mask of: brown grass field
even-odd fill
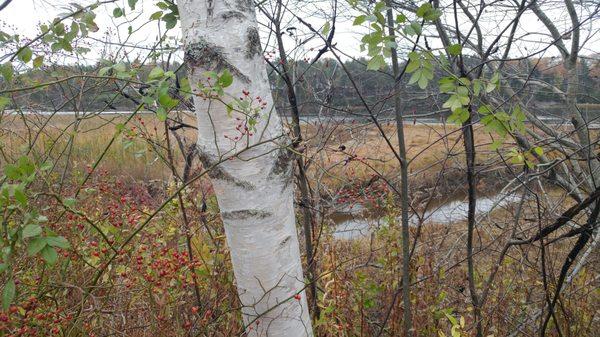
[[[4,116],[0,123],[2,165],[13,161],[35,142],[30,155],[41,162],[47,158],[57,166],[36,189],[61,190],[63,195],[74,195],[86,172],[99,161],[90,179],[83,184],[76,208],[81,212],[64,214],[56,200],[40,196],[36,204],[49,218],[48,226],[68,239],[73,250],[60,252],[65,260],[50,271],[37,259],[24,254],[18,258],[20,286],[16,303],[0,326],[0,330],[30,329],[22,336],[45,336],[47,331],[63,336],[238,336],[243,329],[238,309],[239,304],[217,205],[208,180],[202,178],[184,191],[183,205],[173,200],[145,224],[155,209],[176,190],[171,171],[165,163],[165,125],[145,113],[130,120],[119,134],[116,126],[126,122],[127,115],[104,115],[78,120],[71,116],[39,117]],[[311,187],[323,212],[315,225],[321,317],[313,322],[319,336],[375,336],[389,313],[384,336],[401,336],[402,306],[398,294],[401,259],[397,199],[382,180],[396,181],[399,165],[387,143],[375,126],[358,122],[303,126]],[[459,329],[460,336],[473,336],[473,316],[467,290],[464,244],[465,223],[459,222],[448,225],[425,224],[419,228],[411,228],[414,250],[411,267],[413,285],[412,298],[417,336],[451,335],[449,316],[466,319],[466,326]],[[510,236],[509,230],[516,204],[497,210],[479,224],[476,241],[477,286],[481,288],[496,266],[499,274],[491,288],[489,300],[483,310],[487,336],[503,336],[517,328],[526,336],[538,322],[529,320],[544,303],[544,293],[539,273],[539,248],[533,245],[516,248],[497,266],[499,253]],[[452,125],[406,125],[405,133],[410,161],[412,206],[417,209],[426,198],[439,201],[464,195],[464,151],[459,128]],[[593,256],[590,265],[578,275],[561,300],[560,325],[571,336],[593,336],[598,327],[597,308],[600,301],[596,277],[598,256]],[[379,218],[370,238],[352,241],[335,240],[332,235],[334,223],[331,217],[339,204],[366,204]],[[477,125],[478,164],[481,168],[479,189],[483,194],[495,190],[507,179],[503,162],[487,146],[493,139]],[[550,261],[548,274],[555,275],[572,242],[566,241],[545,251]],[[104,265],[111,257],[111,245],[118,246],[140,226],[145,226],[128,245],[123,247],[105,270]],[[394,123],[382,126],[393,147],[397,146]],[[184,248],[187,236],[192,242],[194,258],[190,259]],[[195,130],[178,131],[192,144],[195,139]],[[87,220],[108,234],[111,242],[105,242]],[[191,220],[187,230],[181,220],[181,206]],[[551,199],[569,206],[563,194],[554,193]],[[535,208],[527,203],[523,211],[527,215],[535,214]],[[526,221],[521,226],[534,232],[536,224]],[[182,163],[180,150],[174,148],[176,162]],[[193,117],[181,116],[186,123],[195,125]],[[201,299],[194,296],[195,280]],[[201,171],[196,161],[195,172]],[[557,336],[552,328],[549,336]]]
[[[5,163],[15,157],[35,139],[34,154],[64,159],[66,155],[74,167],[90,165],[99,158],[113,138],[116,138],[101,161],[102,167],[112,173],[142,180],[167,179],[171,174],[170,169],[156,158],[164,141],[164,125],[152,115],[142,113],[127,123],[126,132],[119,136],[115,137],[117,125],[125,123],[128,116],[112,114],[102,114],[79,119],[71,115],[57,115],[50,119],[46,116],[29,116],[25,119],[19,116],[4,116],[0,122],[0,136]],[[399,167],[398,162],[378,129],[370,123],[341,123],[331,122],[323,125],[302,124],[307,147],[304,154],[311,163],[313,170],[323,172],[331,184],[349,177],[368,180],[376,173],[393,176]],[[405,131],[411,174],[438,171],[443,165],[460,163],[463,151],[460,129],[453,125],[440,125],[406,124]],[[396,152],[398,143],[394,123],[387,122],[382,125],[382,129]],[[480,160],[488,155],[485,145],[491,142],[491,138],[486,132],[476,132],[476,141],[480,148]],[[180,133],[192,144],[196,138],[195,129],[184,128]],[[181,114],[180,118],[187,124],[196,125],[194,116]],[[367,161],[370,165],[341,165],[349,158],[354,161]],[[174,150],[179,155],[178,148],[174,145]],[[132,139],[132,144],[125,146]]]

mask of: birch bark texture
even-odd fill
[[[178,6],[180,15],[189,81],[195,94],[194,101],[198,123],[198,144],[201,160],[206,168],[213,166],[224,158],[234,157],[216,166],[209,172],[219,205],[230,252],[247,335],[252,336],[313,336],[306,300],[298,239],[295,222],[293,185],[292,181],[293,157],[287,148],[289,144],[280,120],[275,111],[261,49],[256,16],[252,0],[178,0]],[[224,89],[224,94],[218,99],[203,98],[198,86],[207,84],[207,70],[219,73],[228,70],[234,77],[233,83]],[[227,105],[235,107],[234,100],[251,101],[257,112],[253,117],[240,111],[228,111]],[[256,121],[255,130],[242,136],[237,127],[250,118]]]

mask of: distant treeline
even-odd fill
[[[47,67],[28,71],[18,76],[12,85],[16,87],[34,87],[42,83],[57,82],[42,88],[14,93],[9,107],[18,106],[24,109],[46,111],[71,111],[130,110],[136,107],[145,92],[145,87],[142,83],[146,81],[148,74],[157,64],[141,66],[135,62],[125,65],[129,69],[135,69],[135,83],[128,85],[124,82],[84,76],[95,75],[105,64],[93,66],[76,65]],[[388,66],[379,71],[367,71],[365,59],[350,60],[341,65],[335,60],[323,58],[311,65],[306,61],[296,61],[288,65],[292,71],[302,115],[354,115],[358,117],[366,114],[363,100],[372,107],[372,112],[384,116],[390,114],[390,95],[394,81]],[[548,83],[560,90],[564,90],[568,79],[561,64],[550,58],[509,62],[504,69],[504,74],[515,88],[522,88],[524,83],[534,81]],[[427,89],[421,90],[415,85],[407,85],[410,73],[401,78],[401,95],[405,114],[432,117],[440,117],[434,113],[440,110],[445,98],[437,89],[437,80],[445,75],[438,70],[432,83]],[[600,103],[600,65],[598,61],[584,60],[579,65],[579,102],[594,107]],[[560,96],[553,90],[537,85],[525,85],[521,93],[526,93],[533,108],[553,114],[560,114]],[[269,73],[275,98],[280,112],[286,114],[288,108],[285,84],[277,72],[281,69],[269,68]],[[172,63],[167,68],[176,72],[178,79],[173,81],[173,96],[182,97],[177,91],[186,73],[186,66]],[[478,59],[466,57],[465,62],[472,67],[478,66]],[[281,68],[279,60],[273,60],[271,64]]]

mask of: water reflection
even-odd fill
[[[365,216],[365,212],[342,212],[334,215],[332,219],[335,223],[335,230],[333,234],[334,238],[344,240],[349,240],[366,237],[370,234],[372,229],[386,224],[385,218]],[[444,204],[431,208],[424,213],[423,219],[423,223],[450,224],[454,222],[464,221],[467,217],[468,207],[468,200],[454,200]],[[476,215],[481,218],[493,210],[511,205],[519,200],[519,196],[515,195],[497,195],[489,197],[482,197],[477,199],[476,208]],[[419,220],[413,213],[410,217],[410,222],[413,226],[418,224]]]

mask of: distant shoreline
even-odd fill
[[[112,111],[90,112],[68,111],[59,111],[55,112],[49,111],[23,111],[5,110],[4,113],[10,115],[50,116],[76,116],[76,115],[89,117],[94,116],[123,116],[131,114],[133,111],[118,110]],[[301,123],[306,124],[315,123],[319,121],[326,122],[352,122],[367,123],[372,121],[370,117],[357,115],[345,115],[341,114],[335,115],[310,115],[306,114],[300,117]],[[446,117],[433,118],[410,115],[404,116],[404,125],[428,125],[433,126],[454,124],[446,122]],[[547,124],[554,125],[569,124],[571,118],[548,115],[546,116],[538,116],[539,119]],[[395,117],[388,115],[380,116],[376,119],[382,123],[395,121]],[[592,122],[587,126],[592,129],[600,129],[600,119],[594,117]],[[195,115],[193,111],[185,110],[177,110],[176,112],[191,116]],[[155,112],[145,110],[137,112],[138,115],[151,115]],[[289,122],[290,115],[284,115],[280,117]]]

